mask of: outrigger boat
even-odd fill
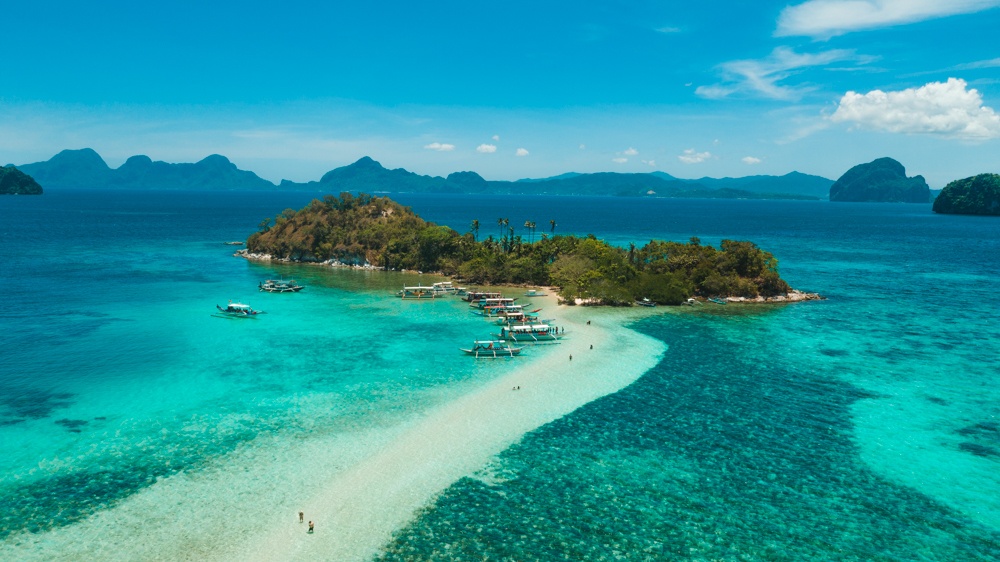
[[[255,310],[247,304],[237,303],[230,301],[226,307],[216,306],[223,317],[246,318],[253,318],[257,315],[262,314],[265,312]]]
[[[469,305],[472,307],[477,307],[481,309],[484,309],[488,307],[509,306],[513,306],[517,298],[494,297],[496,298],[486,298],[474,301]]]
[[[547,294],[542,290],[530,289],[523,295],[526,297],[536,297],[547,296]]]
[[[706,300],[716,304],[725,305],[727,304],[727,301],[724,299],[716,297],[713,297]]]
[[[536,314],[541,311],[541,308],[530,311],[525,310],[524,305],[491,305],[483,308],[482,311],[471,311],[475,314],[487,317],[505,317],[511,315],[515,315],[519,313],[528,314]]]
[[[519,347],[511,347],[506,341],[500,340],[475,340],[471,349],[462,349],[462,351],[477,358],[488,358],[513,357],[519,354],[523,348]]]
[[[262,291],[275,293],[296,292],[301,291],[304,287],[296,284],[294,280],[285,281],[283,280],[271,280],[269,279],[259,284],[259,291]]]
[[[492,298],[501,298],[503,293],[495,292],[471,291],[466,291],[465,295],[464,300],[471,303],[477,303],[482,300]]]
[[[561,337],[557,335],[559,329],[544,323],[538,324],[525,324],[506,326],[502,327],[500,333],[496,335],[499,339],[520,343],[523,342],[555,342]]]
[[[442,295],[432,287],[420,286],[404,286],[404,289],[395,294],[403,299],[432,299]]]
[[[468,290],[463,287],[455,287],[452,282],[441,282],[433,283],[432,288],[439,293],[446,294],[463,294]]]
[[[637,305],[645,307],[656,307],[656,303],[652,301],[647,298],[642,298],[641,300],[637,300],[635,301]]]

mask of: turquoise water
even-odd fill
[[[385,559],[454,559],[991,560],[1000,558],[1000,395],[994,382],[1000,351],[993,284],[1000,276],[1000,222],[983,218],[935,216],[925,206],[774,202],[532,197],[399,196],[424,217],[465,231],[473,218],[482,221],[481,236],[502,215],[516,225],[534,219],[542,232],[556,219],[556,232],[592,233],[617,243],[655,238],[751,239],[775,254],[792,286],[824,294],[826,301],[774,308],[721,306],[664,310],[636,321],[634,328],[670,346],[662,362],[631,386],[534,431],[495,460],[488,473],[459,480],[394,538]],[[474,363],[457,354],[457,346],[489,331],[458,302],[406,303],[385,297],[401,285],[435,280],[429,276],[247,263],[221,242],[243,239],[263,217],[303,205],[317,193],[219,194],[56,192],[40,197],[2,198],[0,332],[5,335],[0,375],[0,539],[11,546],[74,526],[172,478],[201,474],[281,443],[302,443],[403,426],[431,407],[517,367],[511,362]],[[268,313],[250,321],[214,318],[213,305],[240,299]],[[301,294],[257,294],[257,281],[281,275],[308,285]]]

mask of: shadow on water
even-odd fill
[[[913,490],[887,482],[866,468],[852,439],[851,403],[877,397],[847,384],[768,362],[755,341],[735,342],[720,336],[711,320],[679,317],[646,321],[640,329],[670,344],[663,362],[622,392],[596,401],[532,433],[500,456],[489,477],[461,479],[394,538],[381,560],[671,560],[1000,560],[1000,535]],[[968,437],[992,440],[996,428],[977,425],[964,430]]]

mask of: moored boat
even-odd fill
[[[519,354],[523,348],[519,347],[511,347],[506,341],[500,340],[475,340],[471,349],[460,349],[464,352],[477,358],[488,358],[513,357]]]
[[[226,317],[243,318],[252,318],[259,314],[263,314],[263,312],[252,309],[251,305],[230,301],[229,302],[226,307],[216,306],[219,312]]]
[[[716,304],[725,305],[728,303],[725,299],[716,297],[712,297],[707,299],[708,301]]]
[[[644,297],[640,300],[636,300],[635,303],[640,306],[647,307],[656,307],[656,303]]]
[[[491,292],[467,290],[463,300],[472,303],[476,303],[484,299],[493,298],[501,298],[503,293],[497,292]]]
[[[502,327],[500,333],[496,336],[500,339],[519,343],[524,342],[528,343],[549,342],[553,342],[559,340],[558,329],[544,323],[538,323],[536,324],[517,324]]]
[[[421,286],[406,286],[395,294],[403,299],[431,299],[436,298],[442,295],[442,292],[435,291],[433,287]]]
[[[547,293],[540,289],[528,289],[524,295],[526,297],[536,297],[547,296]]]
[[[294,280],[273,280],[269,279],[259,284],[259,291],[276,293],[295,292],[301,291],[304,287],[296,284]]]

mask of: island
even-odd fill
[[[0,167],[0,195],[8,194],[17,195],[41,195],[43,191],[42,187],[30,176],[11,165],[3,167]]]
[[[355,162],[329,171],[318,180],[301,183],[283,180],[277,185],[237,166],[222,155],[211,155],[196,163],[167,163],[142,155],[131,156],[118,168],[111,168],[95,150],[86,148],[75,150],[63,150],[47,161],[20,165],[21,170],[32,175],[45,188],[72,189],[245,190],[285,190],[339,192],[529,194],[728,199],[781,199],[818,200],[826,196],[833,181],[825,178],[794,172],[781,176],[751,176],[739,178],[720,178],[680,179],[660,171],[648,173],[568,173],[546,178],[511,181],[489,180],[472,171],[457,171],[445,177],[422,175],[400,168],[388,169],[368,156],[362,157]]]
[[[536,236],[536,224],[530,220],[520,227],[503,218],[495,220],[496,229],[475,219],[466,233],[425,221],[408,208],[386,197],[346,193],[314,200],[302,210],[285,209],[275,220],[266,217],[247,239],[246,248],[237,254],[256,260],[276,260],[374,267],[389,270],[412,270],[441,273],[471,283],[498,285],[532,285],[557,287],[563,302],[624,306],[643,298],[666,306],[682,304],[695,297],[744,302],[785,302],[820,297],[795,291],[779,276],[775,257],[748,241],[723,240],[718,249],[692,238],[686,243],[654,240],[643,246],[616,247],[589,235],[585,237],[542,234]]]
[[[906,177],[904,165],[891,158],[883,157],[866,164],[854,166],[844,174],[830,187],[829,198],[831,202],[883,202],[928,203],[930,199],[930,189],[922,176]]]
[[[1000,174],[987,173],[954,181],[948,184],[941,192],[935,200],[932,208],[935,213],[950,214],[985,215],[1000,216]]]

